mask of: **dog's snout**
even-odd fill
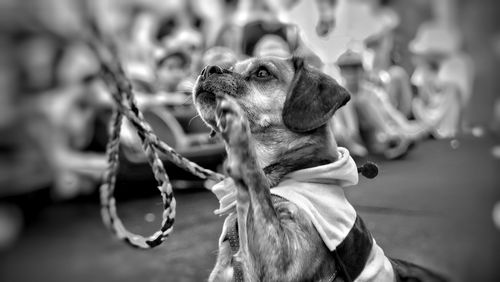
[[[222,74],[223,72],[222,68],[218,66],[214,65],[209,65],[202,70],[201,75],[203,78],[204,79],[208,78],[210,75],[215,74]]]

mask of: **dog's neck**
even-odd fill
[[[275,186],[279,183],[283,176],[293,171],[326,164],[336,161],[338,157],[337,145],[329,125],[325,125],[308,134],[301,134],[295,133],[283,128],[270,128],[263,132],[252,133],[252,137],[258,164],[264,171],[271,187]]]

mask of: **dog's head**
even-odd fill
[[[201,72],[193,91],[193,97],[195,105],[202,119],[211,127],[217,131],[215,115],[216,103],[216,95],[224,94],[233,97],[246,114],[249,121],[252,137],[255,141],[258,161],[264,166],[272,164],[278,158],[287,152],[307,145],[312,146],[323,146],[319,143],[334,142],[336,155],[336,144],[326,126],[336,110],[348,102],[350,96],[346,89],[340,86],[334,79],[320,71],[304,63],[303,59],[299,58],[283,59],[271,57],[265,58],[253,58],[238,63],[229,69],[224,69],[217,66],[208,66]]]

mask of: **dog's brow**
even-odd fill
[[[234,71],[238,73],[243,75],[248,73],[253,67],[255,65],[255,61],[248,59],[250,60],[246,60],[239,63],[235,66]]]
[[[247,59],[247,60],[240,61],[233,65],[233,71],[237,73],[242,73],[247,69],[251,62],[251,59]]]
[[[278,64],[273,60],[267,58],[263,59],[259,58],[253,58],[241,62],[236,65],[234,69],[234,71],[244,76],[249,74],[253,70],[259,66],[264,66],[268,67],[271,71],[277,72],[280,68]]]

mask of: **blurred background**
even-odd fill
[[[117,45],[116,53],[132,85],[139,108],[157,135],[182,155],[206,168],[220,172],[225,153],[220,138],[212,137],[193,107],[190,94],[199,72],[206,65],[230,66],[235,62],[250,57],[303,55],[307,62],[333,77],[351,92],[352,100],[335,115],[333,125],[337,143],[349,149],[359,166],[367,160],[378,163],[380,172],[374,180],[360,179],[360,185],[346,189],[346,193],[387,255],[411,261],[444,274],[454,281],[500,281],[500,81],[500,5],[495,0],[204,0],[0,0],[0,281],[205,281],[215,262],[217,245],[223,219],[213,214],[219,203],[209,189],[214,183],[202,180],[176,167],[162,155],[178,203],[175,230],[166,243],[150,251],[132,249],[113,236],[101,222],[98,190],[107,164],[105,152],[108,139],[108,123],[115,106],[103,77],[99,61],[89,46],[88,26],[83,13],[89,8],[104,36]],[[134,127],[126,121],[122,126],[120,161],[116,190],[119,214],[128,228],[139,234],[151,234],[160,225],[162,205],[153,176]]]

